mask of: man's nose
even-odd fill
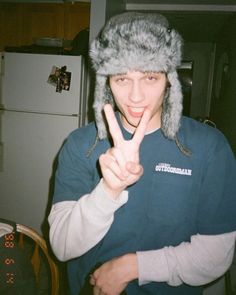
[[[132,86],[129,97],[130,101],[134,102],[132,103],[137,103],[142,101],[144,98],[144,94],[142,90],[141,83],[138,81],[134,81],[132,85]]]

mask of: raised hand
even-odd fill
[[[135,132],[132,139],[128,141],[124,139],[113,110],[111,105],[107,104],[104,108],[105,115],[108,123],[110,133],[113,140],[114,146],[106,151],[106,153],[101,155],[99,159],[100,164],[103,177],[103,181],[105,188],[111,197],[116,197],[128,186],[136,182],[141,176],[143,172],[143,169],[139,161],[139,148],[145,134],[150,117],[150,111],[146,109]]]

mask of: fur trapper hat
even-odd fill
[[[93,67],[96,73],[95,98],[94,103],[95,117],[98,130],[99,139],[103,139],[107,137],[107,132],[102,112],[104,104],[109,103],[114,104],[113,97],[108,84],[108,78],[110,75],[123,74],[131,70],[146,72],[165,72],[167,76],[170,86],[167,90],[163,103],[161,123],[161,128],[165,136],[170,139],[174,139],[179,128],[182,111],[182,92],[176,69],[181,64],[182,46],[182,37],[174,30],[169,28],[169,24],[165,17],[159,14],[153,13],[126,12],[111,18],[99,35],[91,44],[90,49],[90,56]]]

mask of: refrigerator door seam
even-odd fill
[[[58,113],[48,112],[38,111],[28,110],[20,109],[22,110],[16,109],[4,108],[4,106],[0,106],[0,111],[5,112],[5,111],[9,112],[26,113],[38,114],[47,115],[64,116],[80,117],[79,116],[79,114],[72,114]]]

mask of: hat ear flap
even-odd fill
[[[180,121],[182,113],[182,96],[181,85],[178,79],[178,76],[176,71],[172,72],[167,74],[168,81],[169,79],[170,86],[167,90],[165,97],[164,97],[162,114],[161,123],[161,127],[164,134],[167,138],[171,139],[175,139],[176,133],[177,133],[180,126]]]
[[[107,137],[107,130],[104,117],[103,108],[106,103],[110,103],[113,107],[114,103],[114,102],[112,94],[109,86],[107,80],[107,76],[97,75],[96,78],[96,83],[94,97],[95,97],[93,106],[95,114],[96,123],[98,131],[98,135],[99,139],[103,139]]]

